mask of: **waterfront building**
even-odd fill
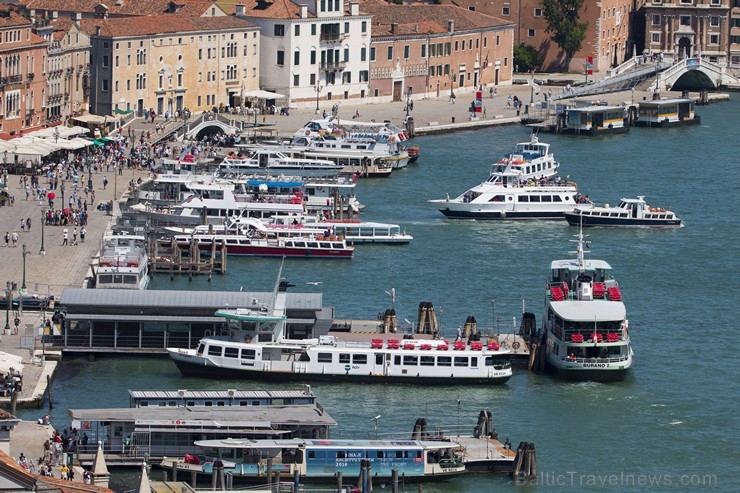
[[[588,23],[586,35],[581,48],[570,61],[569,67],[571,71],[584,71],[591,56],[593,72],[602,72],[632,57],[634,43],[631,26],[635,19],[636,9],[634,2],[630,0],[585,0],[581,9],[579,21]],[[536,48],[544,57],[542,71],[565,71],[567,59],[565,54],[557,44],[550,38],[551,34],[546,32],[547,25],[541,0],[522,0],[513,2],[509,0],[495,0],[489,1],[475,0],[441,0],[444,4],[453,3],[467,9],[507,20],[516,25],[514,39],[515,45],[528,45]]]
[[[342,0],[280,0],[269,3],[263,0],[248,0],[236,5],[235,10],[237,18],[244,18],[260,26],[262,38],[260,54],[260,88],[286,95],[285,103],[292,107],[309,107],[314,103],[318,108],[319,100],[329,101],[365,98],[368,93],[370,63],[369,58],[371,39],[371,17],[360,12],[358,3]]]
[[[18,136],[23,132],[42,128],[47,122],[43,109],[45,94],[44,65],[46,56],[47,42],[32,31],[32,22],[17,12],[15,6],[5,6],[0,9],[0,138],[8,138]]]
[[[135,110],[139,116],[152,109],[159,115],[172,114],[185,108],[197,112],[228,105],[233,106],[244,92],[259,89],[259,28],[244,19],[232,17],[186,17],[163,14],[155,16],[93,19],[88,21],[95,29],[91,37],[91,60],[93,69],[91,75],[91,112],[98,115],[109,115],[116,111]]]
[[[81,27],[82,17],[80,13],[76,13],[69,17],[59,17],[55,14],[49,19],[34,19],[35,32],[47,41],[48,47],[45,68],[46,90],[45,107],[47,124],[66,122],[70,117],[79,116],[89,111],[90,76],[90,36]]]
[[[459,92],[472,91],[484,85],[510,84],[513,70],[513,45],[514,23],[451,5],[428,5],[424,4],[396,5],[379,2],[366,2],[361,5],[363,11],[372,15],[372,42],[370,50],[370,95],[374,102],[401,101],[414,97],[450,95],[452,90]]]
[[[645,52],[672,54],[675,59],[701,56],[707,58],[712,62],[723,66],[728,64],[740,72],[740,0],[655,0],[644,4],[645,22]]]

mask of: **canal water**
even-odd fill
[[[703,123],[697,127],[670,129],[633,129],[626,135],[595,137],[541,135],[541,140],[550,144],[565,174],[596,202],[615,204],[620,198],[645,195],[649,204],[672,209],[684,220],[685,228],[667,230],[589,229],[592,257],[609,261],[620,283],[628,312],[636,364],[628,380],[618,383],[570,383],[518,369],[505,386],[312,385],[323,405],[339,423],[334,436],[366,437],[374,434],[373,416],[381,415],[377,431],[410,434],[416,417],[426,417],[431,426],[466,425],[472,433],[479,410],[490,409],[500,437],[536,443],[540,484],[516,487],[516,491],[649,491],[686,490],[739,491],[737,441],[740,427],[736,405],[740,375],[735,359],[738,285],[739,149],[737,129],[740,100],[734,93],[732,102],[698,108]],[[324,293],[324,304],[335,308],[337,318],[373,318],[392,304],[387,292],[395,288],[397,319],[415,321],[419,301],[432,301],[446,336],[452,337],[468,315],[475,315],[481,326],[509,329],[524,307],[541,319],[549,261],[570,256],[575,229],[562,222],[482,222],[446,220],[427,200],[457,195],[486,178],[490,165],[517,142],[530,138],[525,127],[512,126],[417,138],[422,154],[419,162],[387,179],[361,181],[357,197],[368,206],[364,219],[401,223],[416,239],[408,246],[359,245],[354,260],[286,260],[283,274],[301,291]],[[69,408],[128,406],[127,389],[265,388],[264,384],[246,381],[225,383],[182,377],[167,359],[105,357],[91,364],[86,359],[66,359],[53,384],[55,426],[67,426]],[[280,261],[257,259],[230,260],[229,274],[212,280],[155,278],[152,289],[271,290]],[[423,486],[426,492],[470,492],[506,490],[511,487],[507,477],[477,476]],[[116,490],[132,489],[136,474],[114,476]],[[21,417],[34,420],[41,411],[22,411]]]

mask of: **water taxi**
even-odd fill
[[[248,378],[296,382],[314,380],[338,382],[369,382],[378,383],[401,382],[419,384],[502,384],[509,380],[512,374],[508,351],[493,341],[456,341],[452,344],[442,339],[372,339],[368,342],[345,341],[332,335],[321,336],[317,339],[288,339],[285,335],[285,302],[288,283],[282,279],[275,287],[273,308],[255,303],[250,307],[218,310],[214,315],[225,320],[224,336],[202,338],[196,349],[168,348],[168,353],[183,375],[211,378]]]
[[[215,464],[223,464],[224,472],[231,474],[235,478],[265,480],[269,471],[293,478],[297,475],[302,479],[312,481],[336,481],[337,472],[348,478],[359,477],[362,463],[370,462],[370,471],[373,481],[391,479],[394,470],[407,481],[443,480],[466,473],[462,446],[450,440],[414,440],[410,439],[386,440],[304,439],[291,439],[242,440],[238,439],[212,440],[201,440],[194,442],[202,451],[202,455],[177,462],[178,470],[213,475]],[[175,461],[163,461],[163,467],[172,467]]]
[[[628,132],[629,127],[625,125],[625,111],[623,107],[617,106],[601,106],[596,105],[590,106],[571,108],[566,109],[566,124],[561,133],[580,135],[596,135]]]
[[[326,159],[315,159],[304,156],[298,157],[286,155],[278,148],[271,146],[251,146],[242,148],[244,153],[229,153],[218,166],[223,172],[252,173],[260,173],[274,176],[284,174],[289,174],[295,176],[336,176],[342,171],[342,167]]]
[[[315,228],[330,230],[332,234],[343,237],[349,242],[354,244],[361,243],[408,244],[414,237],[404,232],[399,225],[386,223],[362,221],[358,219],[326,219],[313,216],[273,216],[272,221],[267,224],[268,228],[273,224],[281,224],[288,227],[301,228]]]
[[[695,100],[686,98],[675,98],[673,99],[661,99],[649,101],[643,101],[639,103],[636,126],[657,127],[667,127],[691,125],[698,125],[700,122],[700,117],[694,110]]]
[[[656,227],[681,227],[681,219],[673,212],[663,208],[651,207],[645,202],[644,195],[637,198],[623,198],[616,207],[610,207],[607,203],[602,207],[577,207],[573,210],[565,213],[565,217],[569,224],[575,226],[587,226]]]
[[[578,232],[576,259],[556,260],[551,263],[547,286],[546,309],[543,321],[543,330],[546,340],[546,361],[562,378],[573,380],[616,381],[624,379],[633,363],[633,352],[630,341],[625,307],[617,281],[611,276],[611,266],[603,260],[585,259],[584,249],[586,245],[583,234]]]
[[[493,165],[487,180],[473,187],[455,198],[431,200],[446,217],[457,219],[563,219],[565,212],[573,209],[577,203],[587,203],[587,199],[579,194],[577,184],[556,176],[559,164],[554,158],[547,144],[539,142],[537,136],[533,134],[530,141],[516,144],[514,151]]]
[[[145,290],[150,280],[148,273],[148,256],[146,252],[146,237],[141,235],[117,234],[107,234],[102,240],[99,260],[94,269],[96,288],[113,289],[132,289]]]

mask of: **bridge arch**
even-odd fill
[[[227,135],[237,134],[238,130],[236,127],[227,124],[217,119],[213,120],[207,120],[199,123],[188,130],[186,135],[189,137],[194,137],[199,138],[205,135],[211,135],[220,132],[222,132]]]

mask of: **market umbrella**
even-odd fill
[[[53,200],[54,200],[56,196],[54,192],[49,192],[47,195],[48,199]]]
[[[62,210],[63,214],[68,214],[70,213],[70,209],[68,208],[66,208]]]

